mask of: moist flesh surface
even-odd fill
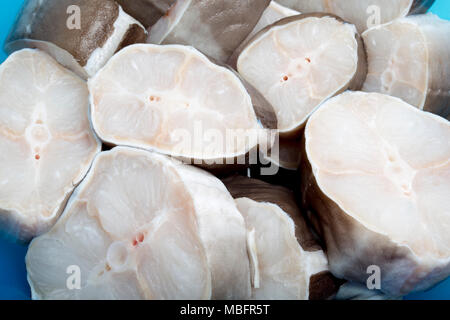
[[[9,57],[0,68],[0,146],[3,150],[0,160],[0,219],[9,229],[11,236],[27,241],[32,237],[43,232],[53,223],[63,209],[66,200],[74,188],[84,176],[100,146],[91,129],[88,118],[88,91],[85,82],[62,67],[48,55],[38,50],[25,49],[17,52]]]
[[[383,93],[398,97],[412,105],[424,110],[438,114],[448,119],[450,115],[450,85],[447,80],[450,76],[450,68],[446,62],[450,59],[450,41],[448,37],[450,30],[450,22],[440,19],[432,14],[409,17],[395,21],[389,24],[368,30],[363,35],[368,55],[368,75],[363,87],[363,91]]]
[[[105,141],[119,145],[128,145],[158,150],[165,153],[186,158],[212,159],[243,154],[256,145],[256,139],[258,124],[250,96],[237,76],[225,68],[217,66],[196,50],[190,47],[176,45],[162,46],[146,44],[127,47],[114,57],[110,61],[89,83],[91,93],[93,125],[99,136]],[[233,133],[239,133],[237,141],[226,137]]]
[[[249,254],[252,263],[253,277],[252,299],[261,300],[307,300],[309,296],[310,277],[316,273],[327,270],[327,261],[323,251],[308,252],[303,250],[296,238],[294,221],[281,208],[274,204],[257,202],[248,198],[238,198],[236,202],[240,211],[245,218],[249,240]]]
[[[185,165],[158,154],[126,147],[118,147],[99,155],[85,180],[76,190],[60,220],[50,231],[32,242],[26,257],[28,276],[34,299],[204,299],[247,299],[250,294],[250,274],[247,253],[244,221],[232,199],[221,182],[211,175],[197,168]],[[66,269],[70,266],[78,266],[81,274],[80,290],[68,290],[66,283],[67,276]]]
[[[382,290],[394,296],[429,287],[450,273],[450,240],[447,229],[450,219],[449,209],[450,175],[450,123],[442,118],[419,110],[396,98],[374,93],[348,92],[329,100],[310,118],[305,133],[306,142],[305,149],[311,171],[303,170],[304,181],[303,185],[304,201],[317,213],[313,218],[332,225],[323,230],[329,252],[331,268],[338,276],[361,280],[365,277],[357,272],[353,262],[365,268],[373,264],[380,266],[384,275],[382,279]],[[392,256],[388,257],[385,252],[391,252]]]
[[[427,9],[421,5],[430,6],[429,1],[397,0],[394,1],[390,0],[278,0],[281,4],[299,11],[303,13],[316,12],[323,12],[332,13],[355,25],[360,33],[373,26],[390,22],[398,18],[402,18],[413,10],[421,12]]]
[[[278,129],[283,133],[287,133],[297,130],[302,127],[310,114],[321,102],[346,87],[357,71],[358,65],[358,44],[356,39],[354,26],[340,22],[333,17],[310,17],[300,18],[287,23],[275,26],[256,36],[241,53],[238,59],[237,70],[246,80],[262,93],[275,109],[278,120]]]

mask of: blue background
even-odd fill
[[[26,278],[26,271],[24,261],[27,248],[23,246],[9,243],[4,240],[0,239],[0,299],[28,299],[30,296],[30,290]],[[0,42],[2,47],[12,25],[22,5],[23,0],[2,1],[0,8]],[[434,288],[426,292],[409,295],[406,299],[443,299],[450,300],[450,278],[448,280],[438,285]],[[450,20],[450,0],[437,0],[430,11],[438,15],[444,19]],[[8,56],[0,49],[0,63]]]

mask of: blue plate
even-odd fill
[[[23,246],[12,244],[0,239],[0,299],[30,299],[30,290],[26,278],[26,272],[24,260],[27,248]],[[23,0],[16,0],[12,1],[2,1],[0,5],[0,42],[2,47],[12,25],[22,5]],[[450,279],[449,279],[426,292],[418,293],[407,296],[406,298],[414,300],[421,299],[429,299],[450,300]],[[430,11],[445,19],[450,20],[450,1],[446,0],[437,0]],[[0,50],[0,62],[3,62],[7,56],[3,50]]]

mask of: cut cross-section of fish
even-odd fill
[[[103,141],[117,145],[125,145],[154,150],[197,164],[208,166],[235,164],[235,158],[244,156],[257,147],[259,138],[265,133],[257,117],[261,112],[255,109],[262,105],[260,100],[252,99],[242,82],[231,70],[214,64],[194,48],[180,45],[169,45],[165,46],[146,44],[128,46],[113,57],[101,71],[89,81],[92,109],[92,120],[94,128]]]
[[[120,4],[124,10],[126,12],[138,20],[143,24],[146,29],[154,25],[161,17],[165,15],[170,8],[177,0],[115,0]]]
[[[344,22],[340,18],[327,14],[305,14],[283,19],[259,32],[245,47],[239,54],[237,60],[237,69],[244,79],[260,91],[276,111],[280,134],[285,137],[298,135],[309,116],[317,107],[321,103],[328,98],[349,88],[353,90],[360,89],[365,78],[367,65],[363,46],[354,26]]]
[[[402,18],[409,14],[425,13],[433,4],[435,0],[277,0],[283,5],[304,13],[320,12],[331,13],[341,17],[345,20],[354,23],[360,33],[371,27],[390,22],[398,18]]]
[[[224,180],[225,185],[236,200],[237,205],[246,222],[248,242],[247,240],[252,276],[252,299],[265,300],[291,299],[304,300],[312,300],[333,298],[343,281],[334,278],[328,270],[327,258],[308,227],[296,203],[293,193],[285,188],[271,185],[261,181],[240,176],[234,176]]]
[[[450,36],[450,22],[430,14],[407,17],[366,31],[363,36],[367,51],[368,65],[368,75],[363,87],[363,91],[383,93],[398,97],[410,104],[419,108],[439,115],[450,120]]]
[[[231,55],[253,29],[258,22],[262,14],[269,4],[271,0],[248,0],[244,1],[234,0],[178,0],[170,9],[167,14],[156,23],[149,31],[148,42],[156,44],[180,44],[193,46],[208,56],[222,63],[226,62]]]
[[[246,245],[246,231],[244,221],[227,189],[218,179],[206,172],[155,153],[127,147],[117,147],[98,156],[86,178],[75,191],[59,221],[49,232],[37,238],[31,243],[26,259],[29,282],[35,299],[208,299],[247,299],[250,295],[250,276]],[[71,266],[80,276],[80,282],[76,282],[74,276],[69,279],[66,272]],[[79,290],[70,290],[71,286],[79,284]]]
[[[109,0],[27,0],[6,42],[5,51],[10,52],[24,48],[38,48],[53,56],[56,60],[82,77],[87,78],[95,74],[107,61],[114,53],[129,44],[145,42],[147,35],[145,28],[136,20],[127,14],[123,10],[115,1]]]
[[[33,237],[47,230],[56,220],[64,208],[67,199],[75,187],[85,175],[96,153],[100,151],[100,144],[90,126],[88,117],[89,99],[88,89],[84,81],[58,64],[55,60],[43,52],[32,49],[25,49],[12,54],[0,67],[0,147],[2,151],[0,157],[0,224],[3,232],[9,237],[20,242],[28,242]]]
[[[311,117],[306,127],[301,179],[302,202],[306,209],[311,211],[311,218],[316,230],[325,241],[331,271],[338,277],[365,284],[368,279],[368,269],[380,282],[382,291],[395,297],[417,290],[424,290],[450,275],[450,237],[448,231],[450,220],[450,122],[438,116],[421,111],[397,98],[377,93],[347,92],[326,102]]]

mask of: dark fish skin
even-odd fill
[[[242,198],[248,198],[257,202],[267,202],[277,205],[293,219],[296,227],[295,231],[298,242],[305,251],[313,252],[322,250],[315,237],[309,228],[298,206],[293,192],[281,186],[275,186],[259,180],[237,175],[221,180],[225,185],[231,194],[235,199]],[[335,278],[329,271],[323,271],[312,276],[310,280],[309,291],[309,300],[323,300],[331,298],[336,294],[339,288],[345,281]]]
[[[288,189],[281,186],[275,186],[259,180],[237,175],[223,179],[222,181],[235,199],[246,197],[258,202],[269,202],[277,205],[291,217],[295,222],[297,227],[296,232],[297,239],[304,250],[309,251],[317,251],[322,249],[308,227],[298,206],[293,192]]]
[[[435,0],[414,0],[413,4],[410,11],[410,14],[419,14],[426,13],[431,7],[434,4]]]
[[[27,0],[24,5],[5,43],[5,51],[9,53],[28,47],[44,49],[36,43],[46,42],[53,45],[71,55],[76,63],[82,67],[86,66],[89,59],[94,51],[98,48],[102,48],[115,30],[114,24],[119,16],[120,8],[116,2],[111,0],[41,0],[42,4],[37,0]],[[127,45],[146,42],[146,30],[137,24],[132,24],[124,35],[117,49],[118,50]],[[68,29],[67,24],[68,15],[67,8],[72,5],[80,7],[81,29]],[[50,50],[49,53],[65,66],[65,61],[60,60],[60,57]]]
[[[221,62],[226,62],[231,55],[241,43],[251,32],[270,3],[270,0],[193,0],[182,16],[180,20],[162,42],[164,44],[179,44],[190,45],[201,51],[205,54]],[[169,15],[174,11],[171,10],[166,13]]]
[[[39,5],[37,0],[27,0],[24,5],[16,23],[11,32],[6,42],[5,49],[8,52],[13,51],[10,45],[11,42],[23,39],[30,39],[51,42],[70,53],[78,61],[81,66],[85,66],[92,52],[98,47],[102,47],[105,43],[107,39],[114,31],[113,25],[119,14],[119,6],[113,1],[91,0],[77,0],[79,1],[65,0],[58,1],[50,0],[45,0],[43,5]],[[77,5],[82,9],[81,30],[67,30],[66,24],[68,15],[66,13],[67,7],[72,4]],[[29,33],[27,30],[26,25],[29,25]],[[98,14],[99,11],[104,13]]]
[[[147,28],[151,27],[154,24],[163,16],[164,16],[169,9],[177,0],[116,0],[128,14],[132,16],[143,24]]]

